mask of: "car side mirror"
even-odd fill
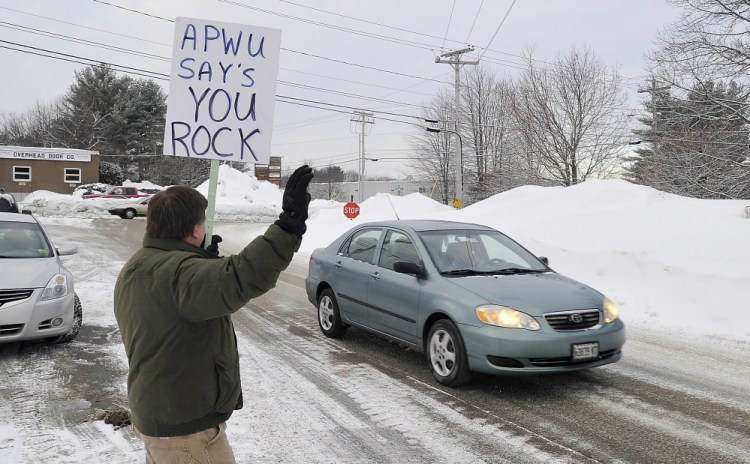
[[[409,274],[414,274],[417,278],[421,278],[425,276],[425,270],[423,265],[409,261],[398,261],[394,263],[394,271],[400,273]]]
[[[59,255],[64,256],[76,254],[78,250],[77,246],[73,245],[70,245],[64,244],[59,246],[55,246]]]
[[[539,256],[538,259],[543,263],[548,266],[549,266],[549,261],[547,257],[543,256]]]

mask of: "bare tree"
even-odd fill
[[[627,117],[622,109],[625,99],[619,74],[614,70],[608,70],[589,49],[572,49],[568,55],[560,57],[547,67],[540,67],[532,57],[532,51],[526,53],[526,70],[522,72],[514,91],[513,108],[518,128],[530,150],[536,155],[548,178],[567,186],[576,184],[592,177],[607,177],[617,168],[621,149],[625,142]]]
[[[0,143],[24,146],[46,146],[53,147],[62,145],[59,139],[57,128],[62,114],[60,100],[47,104],[39,102],[23,114],[13,114],[3,115],[0,119]]]
[[[513,146],[512,86],[503,81],[498,80],[482,66],[468,69],[462,94],[462,119],[464,131],[464,156],[465,188],[471,200],[481,200],[515,185],[512,180],[514,176],[513,168],[515,164],[511,158],[515,153]]]
[[[416,178],[426,184],[432,184],[430,197],[438,200],[445,204],[450,204],[455,196],[454,167],[454,149],[455,137],[448,132],[435,133],[423,131],[419,131],[410,141],[417,158],[409,165],[414,172]],[[453,118],[453,97],[446,91],[442,90],[438,94],[423,111],[424,119],[432,119],[447,123]]]

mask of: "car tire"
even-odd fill
[[[323,334],[330,338],[341,338],[347,330],[348,326],[342,322],[337,301],[332,288],[326,288],[320,294],[318,301],[318,318],[319,326]]]
[[[124,219],[133,219],[136,215],[136,214],[135,210],[131,209],[127,209],[122,213],[121,217]]]
[[[468,360],[463,340],[455,324],[450,319],[440,319],[433,324],[428,334],[425,352],[430,370],[437,381],[445,386],[456,387],[464,385],[470,381],[471,375],[468,365]]]
[[[76,293],[74,296],[74,320],[73,325],[69,331],[62,335],[55,337],[48,338],[47,341],[54,344],[67,343],[75,339],[79,332],[82,325],[82,305]]]

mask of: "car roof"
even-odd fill
[[[0,221],[13,222],[18,222],[33,223],[37,222],[35,218],[31,214],[16,213],[0,212]]]
[[[418,232],[436,230],[467,229],[470,230],[495,230],[490,227],[483,225],[452,221],[427,219],[423,220],[415,219],[397,220],[371,222],[362,224],[362,226],[380,226],[400,228],[410,228]]]

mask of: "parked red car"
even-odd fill
[[[99,194],[89,194],[83,195],[83,199],[100,198],[136,198],[147,197],[151,194],[141,192],[135,187],[116,186],[111,188],[107,191],[103,193]]]

